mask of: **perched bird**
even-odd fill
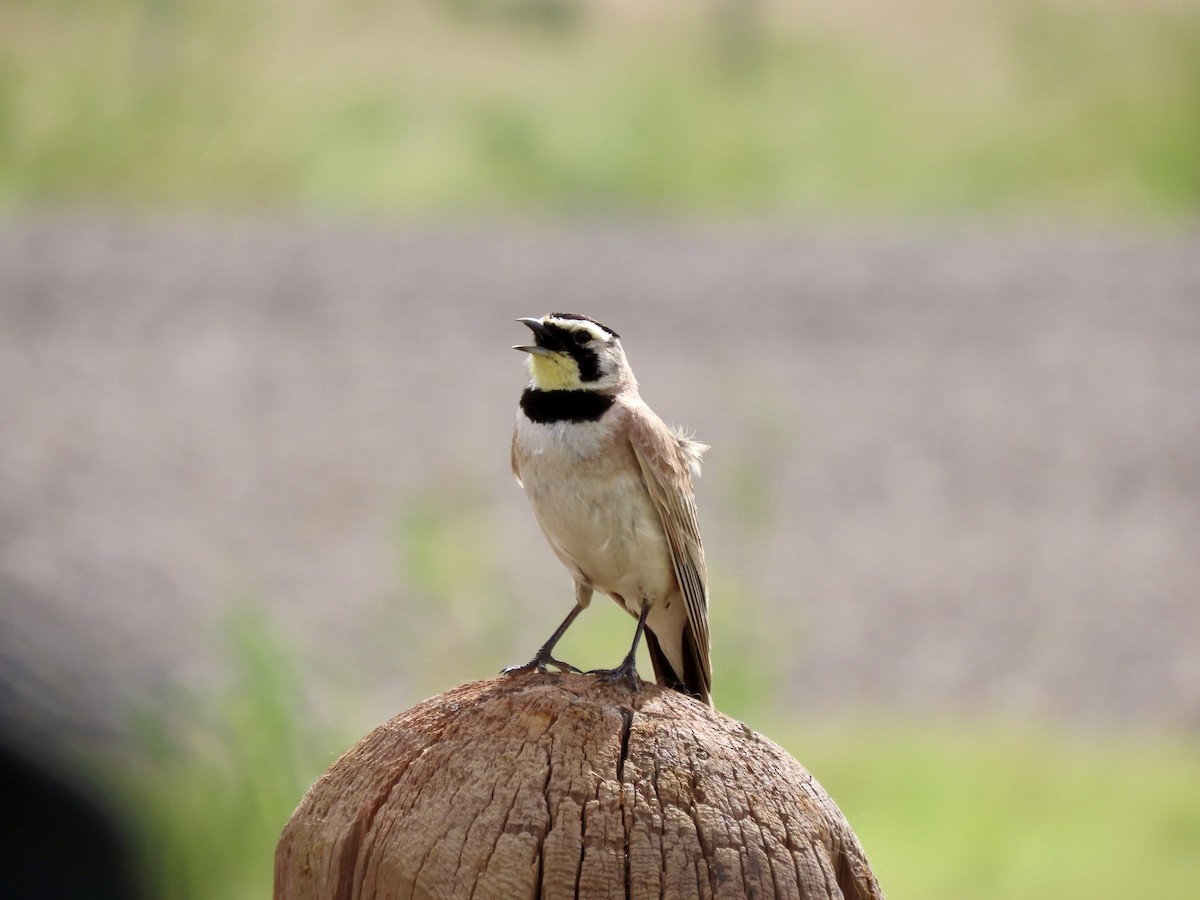
[[[505,672],[546,671],[547,665],[579,671],[552,656],[555,645],[598,590],[609,596],[638,620],[631,649],[619,667],[594,673],[609,681],[627,680],[636,688],[635,654],[644,630],[657,682],[712,704],[706,573],[692,484],[707,446],[666,425],[643,401],[616,331],[577,313],[553,313],[543,317],[518,319],[532,331],[533,342],[513,348],[527,353],[531,379],[521,396],[512,446],[512,471],[528,496],[541,529],[575,582],[575,607],[529,663]]]

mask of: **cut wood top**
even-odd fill
[[[695,897],[882,898],[861,847],[840,811],[812,776],[779,746],[693,699],[657,686],[604,685],[589,676],[532,674],[466,684],[424,702],[377,728],[343,755],[307,794],[283,832],[276,856],[275,898],[337,900],[399,898],[691,898]]]

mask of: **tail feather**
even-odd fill
[[[691,638],[690,629],[685,628],[683,636],[683,657],[684,671],[681,676],[674,668],[663,651],[656,635],[647,628],[645,632],[645,639],[657,683],[664,686],[696,698],[711,706],[710,683],[702,669],[701,663]]]

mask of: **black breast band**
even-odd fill
[[[587,390],[562,390],[544,391],[533,388],[526,388],[521,397],[520,406],[528,418],[535,423],[545,424],[559,422],[586,422],[599,420],[615,401],[614,396]]]

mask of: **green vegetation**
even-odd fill
[[[890,900],[987,900],[991,898],[1124,897],[1184,898],[1192,895],[1200,877],[1200,858],[1193,849],[1200,844],[1200,747],[1193,737],[1187,741],[1130,737],[1110,739],[986,726],[936,725],[918,731],[913,725],[875,723],[851,728],[784,729],[776,735],[816,775],[850,819]]]
[[[223,688],[204,694],[180,691],[168,717],[141,715],[137,724],[142,737],[140,758],[134,766],[125,761],[115,774],[116,788],[128,797],[135,823],[139,823],[145,872],[153,896],[170,900],[243,899],[270,897],[275,843],[284,824],[308,787],[351,742],[346,735],[333,736],[334,728],[312,729],[312,716],[302,714],[306,682],[298,661],[267,628],[264,618],[249,608],[240,608],[229,618],[230,680]]]
[[[680,215],[992,216],[1086,220],[1190,221],[1200,208],[1200,10],[1190,3],[990,2],[847,5],[845,12],[718,0],[705,4],[610,4],[580,0],[430,0],[415,4],[207,0],[106,0],[89,4],[14,0],[0,7],[0,208],[91,207],[332,212],[399,217],[611,212]]]

